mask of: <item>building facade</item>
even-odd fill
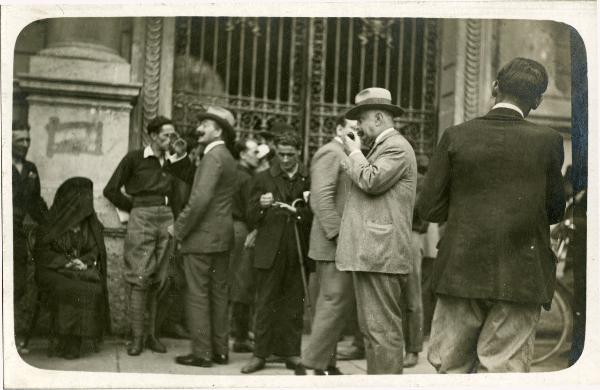
[[[13,116],[27,119],[31,126],[32,144],[28,158],[37,164],[42,182],[42,194],[50,205],[56,188],[70,176],[88,176],[94,181],[95,207],[106,228],[113,327],[118,333],[126,331],[124,283],[121,278],[123,228],[114,209],[102,195],[103,188],[122,156],[129,150],[140,148],[146,140],[143,130],[150,119],[159,114],[174,118],[177,128],[189,134],[194,129],[196,112],[211,104],[226,105],[236,116],[238,133],[250,135],[268,127],[272,120],[281,119],[293,124],[305,141],[304,158],[307,162],[315,149],[330,139],[336,117],[352,105],[355,93],[369,85],[389,88],[394,100],[406,109],[407,115],[396,120],[397,127],[414,141],[417,154],[431,154],[444,128],[485,113],[491,106],[491,86],[498,68],[516,56],[530,57],[546,65],[551,80],[540,109],[532,112],[531,119],[558,129],[564,135],[566,165],[570,163],[571,98],[570,27],[553,21],[397,18],[329,18],[149,17],[145,18],[59,18],[36,21],[22,30],[15,47]]]

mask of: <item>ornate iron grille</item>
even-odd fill
[[[207,105],[216,104],[225,106],[236,115],[238,131],[245,134],[268,128],[271,121],[277,118],[292,124],[301,132],[305,142],[305,159],[309,158],[313,151],[331,138],[335,124],[335,119],[352,105],[355,94],[365,87],[375,86],[389,88],[395,102],[405,108],[407,115],[396,120],[397,128],[414,141],[416,152],[429,154],[435,143],[436,94],[438,27],[437,21],[424,19],[344,18],[251,18],[226,17],[177,17],[173,111],[176,124],[187,131],[192,131],[195,124],[195,115]]]

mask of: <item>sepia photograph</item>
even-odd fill
[[[294,387],[443,385],[446,373],[452,384],[473,383],[578,383],[600,383],[592,368],[600,343],[589,326],[598,327],[598,266],[589,262],[588,231],[588,159],[598,147],[588,139],[588,126],[597,125],[596,2],[547,2],[474,4],[462,11],[448,2],[424,2],[422,9],[409,2],[384,3],[377,12],[364,5],[344,9],[341,4],[266,4],[171,6],[72,6],[2,7],[2,239],[4,384],[7,388],[100,387]],[[590,234],[598,233],[597,213],[591,218]]]

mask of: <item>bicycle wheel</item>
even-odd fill
[[[553,299],[551,310],[547,312],[543,310],[540,319],[536,333],[536,344],[532,364],[538,364],[548,359],[558,353],[567,341],[572,329],[572,312],[568,293],[562,285],[557,284]]]

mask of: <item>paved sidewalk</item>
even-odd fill
[[[189,353],[189,340],[161,339],[166,345],[168,350],[167,354],[158,354],[147,350],[137,357],[128,356],[126,352],[125,339],[112,338],[103,343],[100,352],[96,353],[89,351],[89,346],[80,359],[72,360],[67,360],[57,357],[46,357],[47,341],[43,339],[35,339],[31,341],[29,354],[22,356],[28,364],[38,368],[56,370],[102,372],[156,373],[169,374],[226,375],[237,375],[250,357],[250,354],[231,353],[229,365],[214,365],[210,368],[187,367],[175,364],[175,356]],[[366,374],[366,361],[361,359],[356,361],[340,361],[338,366],[344,374],[357,375]],[[566,358],[564,353],[547,361],[542,365],[535,366],[531,369],[538,372],[559,370],[566,367]],[[427,343],[425,343],[425,351],[420,354],[419,362],[416,367],[405,369],[405,374],[422,374],[435,373],[433,367],[426,361],[426,353]],[[293,371],[286,369],[283,363],[268,363],[266,369],[251,375],[293,375]],[[350,337],[340,343],[340,348],[348,348],[351,342]],[[306,345],[308,335],[303,337],[303,345]]]

